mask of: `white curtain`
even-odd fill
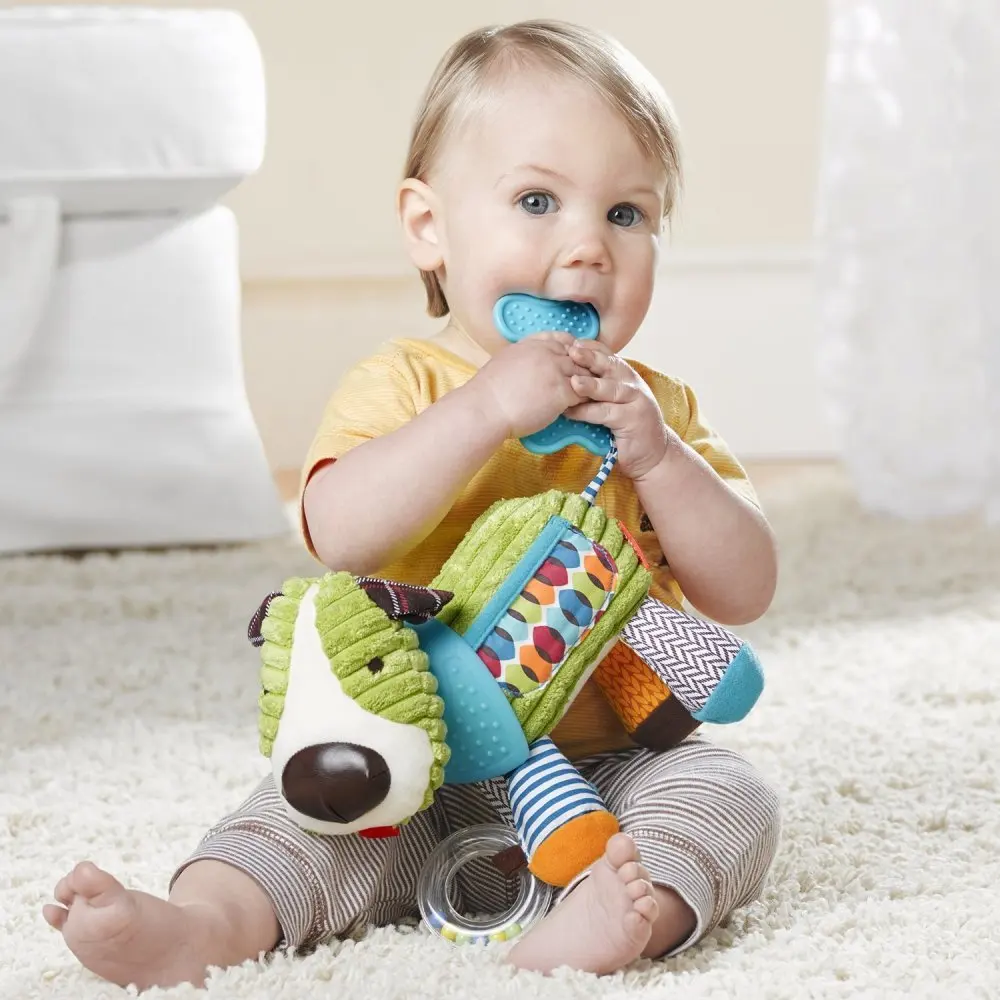
[[[862,504],[871,509],[916,519],[978,511],[1000,523],[1000,0],[829,0],[830,34],[818,215],[821,376],[842,455]]]

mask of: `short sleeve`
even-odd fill
[[[344,376],[327,403],[304,464],[302,480],[303,488],[318,465],[339,458],[362,443],[389,434],[407,423],[417,414],[417,404],[410,382],[401,366],[395,363],[392,355],[379,355],[358,364]]]
[[[299,494],[299,522],[302,538],[309,552],[316,555],[309,531],[303,503],[306,486],[314,472],[327,463],[338,459],[357,446],[375,438],[391,433],[411,420],[417,412],[417,405],[411,385],[402,366],[390,354],[376,356],[358,364],[344,376],[328,401],[303,465]]]
[[[686,444],[699,454],[732,489],[755,506],[760,507],[756,493],[743,467],[724,441],[704,419],[694,393],[689,386],[684,385],[688,416],[687,425],[683,432],[677,429]]]

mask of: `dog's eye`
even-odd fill
[[[384,665],[383,661],[380,657],[376,657],[368,662],[367,667],[372,674],[377,674],[382,670]]]

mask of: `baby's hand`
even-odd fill
[[[568,417],[606,426],[614,433],[619,454],[618,463],[623,473],[634,480],[639,479],[656,466],[667,452],[669,433],[654,395],[647,385],[629,365],[598,341],[574,341],[569,349],[571,359],[587,370],[585,374],[573,376],[572,386],[586,401],[571,408],[567,413]]]
[[[571,379],[575,376],[587,375],[587,370],[570,358],[569,349],[575,338],[563,333],[541,333],[504,348],[483,367],[470,384],[483,392],[504,421],[510,436],[525,437],[547,426],[569,407],[579,404],[585,398],[574,390]]]

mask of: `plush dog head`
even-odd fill
[[[414,631],[404,625],[433,618],[451,598],[451,593],[332,572],[319,579],[292,579],[264,600],[250,622],[248,636],[262,654],[259,726],[262,753],[270,758],[275,784],[292,818],[304,828],[326,834],[345,834],[396,826],[431,804],[449,756],[442,716],[444,707]]]

